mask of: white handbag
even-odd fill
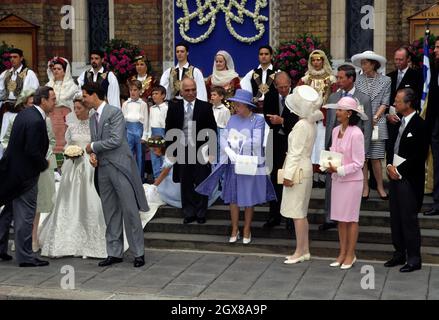
[[[238,155],[237,156],[235,163],[235,173],[239,175],[242,175],[255,176],[257,172],[258,164],[258,156]]]
[[[254,176],[257,174],[258,165],[259,159],[258,161],[258,156],[248,155],[241,155],[242,150],[245,143],[245,139],[241,146],[240,150],[239,155],[237,155],[235,163],[235,172],[237,175],[241,175]],[[253,146],[251,143],[251,152],[253,155]],[[252,143],[253,141],[253,130],[252,132],[252,138],[250,142]]]

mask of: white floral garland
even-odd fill
[[[198,43],[202,42],[208,38],[216,26],[216,16],[220,11],[224,11],[225,17],[226,25],[231,35],[239,41],[250,44],[262,38],[265,32],[264,22],[268,21],[267,17],[263,15],[260,15],[260,10],[266,7],[268,4],[268,0],[255,0],[255,7],[253,12],[245,8],[247,0],[235,1],[237,0],[230,0],[227,6],[225,3],[226,0],[205,0],[203,5],[200,0],[196,0],[197,10],[189,14],[187,0],[177,0],[176,5],[183,10],[184,16],[178,19],[180,35],[187,41],[191,43]],[[238,34],[231,24],[232,21],[238,23],[243,24],[244,20],[244,16],[253,19],[254,24],[259,33],[252,37],[244,37]],[[194,38],[190,37],[187,33],[190,27],[190,21],[198,17],[197,25],[203,25],[211,21],[208,30],[201,36]],[[237,14],[235,15],[232,11],[232,9],[237,9]],[[207,14],[203,14],[206,10],[210,10]],[[217,4],[215,8],[214,2]]]

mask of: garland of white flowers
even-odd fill
[[[177,0],[176,5],[183,10],[184,16],[178,19],[179,29],[181,36],[187,41],[191,43],[198,43],[202,42],[208,38],[214,29],[216,24],[216,15],[221,11],[223,11],[225,15],[226,26],[233,37],[239,41],[250,44],[262,38],[265,32],[264,22],[268,21],[267,17],[263,15],[260,15],[260,10],[266,7],[269,1],[265,0],[255,0],[255,8],[253,12],[245,8],[247,0],[235,1],[237,0],[230,0],[227,6],[224,0],[205,0],[203,5],[200,0],[196,0],[197,10],[189,14],[187,0]],[[252,37],[244,37],[238,34],[231,24],[232,21],[241,24],[243,24],[245,16],[252,19],[257,30],[258,30],[258,34]],[[202,25],[206,24],[210,21],[209,29],[201,36],[194,38],[190,37],[187,33],[190,27],[190,21],[198,17],[197,25]],[[232,9],[237,9],[237,14],[235,15],[232,11]],[[210,10],[205,16],[204,13],[206,10]]]

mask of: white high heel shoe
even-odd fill
[[[229,243],[236,243],[240,238],[240,233],[238,230],[238,234],[237,232],[236,236],[232,237],[229,238]]]
[[[307,256],[309,255],[304,255],[300,257],[295,259],[288,259],[284,261],[284,264],[291,265],[305,262],[306,260],[307,262],[306,258],[309,258],[308,261],[310,258],[310,254],[309,257]]]
[[[245,238],[244,236],[243,240],[243,244],[246,245],[250,244],[252,240],[251,235],[251,233],[249,237],[250,238]]]
[[[342,270],[348,270],[352,268],[356,262],[357,260],[355,256],[354,259],[351,265],[348,265],[342,264],[340,268]]]
[[[336,261],[336,262],[331,263],[329,266],[333,268],[337,268],[341,266],[341,263],[340,263]]]
[[[309,253],[307,254],[306,254],[302,257],[304,257],[304,261],[310,261],[311,259],[311,254]],[[293,260],[293,256],[286,256],[285,259],[288,260]]]

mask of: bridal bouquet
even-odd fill
[[[84,150],[80,147],[75,145],[71,145],[66,148],[64,152],[64,156],[68,159],[75,159],[83,156],[84,152]]]

